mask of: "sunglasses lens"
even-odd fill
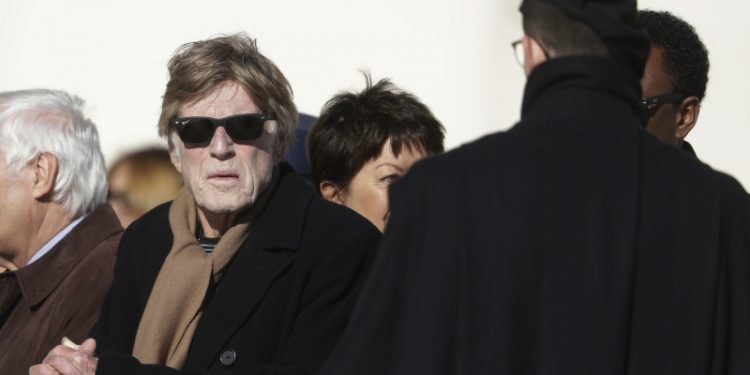
[[[255,114],[247,114],[226,119],[225,128],[229,136],[236,142],[248,142],[256,139],[263,133],[263,126],[266,119],[263,115]]]
[[[177,129],[178,134],[181,140],[186,144],[197,145],[209,143],[215,131],[215,125],[208,119],[197,119],[186,119],[181,122]]]
[[[210,143],[217,126],[223,126],[226,132],[233,141],[238,142],[247,142],[255,140],[262,135],[264,122],[269,119],[266,115],[260,114],[246,114],[228,117],[223,119],[217,119],[197,117],[176,118],[172,120],[172,124],[176,127],[178,135],[185,145],[198,146],[204,146]]]

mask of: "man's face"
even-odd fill
[[[668,94],[674,92],[674,87],[664,68],[663,59],[663,50],[661,47],[652,45],[650,54],[646,64],[644,74],[641,80],[641,84],[643,89],[643,97],[648,98]],[[679,117],[678,104],[667,103],[662,105],[654,115],[649,119],[647,119],[647,130],[663,143],[677,145],[678,141],[676,134],[676,130]]]
[[[200,208],[216,214],[229,213],[236,213],[253,204],[261,193],[267,188],[271,181],[273,168],[278,163],[276,147],[278,147],[276,139],[277,126],[274,121],[266,121],[262,135],[254,141],[242,144],[236,143],[229,137],[223,127],[217,127],[209,144],[205,146],[186,146],[175,133],[171,135],[174,147],[171,151],[173,162],[182,175],[186,188],[191,192]],[[218,118],[247,113],[258,113],[259,109],[250,96],[239,84],[233,81],[228,81],[219,85],[208,95],[194,102],[183,104],[179,110],[179,117],[200,116]]]
[[[0,151],[0,257],[11,260],[21,252],[26,250],[24,244],[32,236],[28,231],[36,226],[31,225],[32,208],[35,200],[33,196],[34,180],[33,168],[25,167],[17,174],[7,168],[4,156]]]

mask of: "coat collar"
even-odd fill
[[[682,150],[686,152],[690,155],[696,158],[697,158],[697,156],[691,144],[687,141],[683,141],[680,147]]]
[[[124,231],[109,203],[101,206],[89,215],[45,255],[32,264],[15,271],[24,300],[28,306],[32,307],[42,302],[83,259],[100,243],[105,239]]]
[[[298,247],[302,238],[306,209],[314,197],[312,189],[294,171],[288,163],[284,162],[279,165],[279,178],[267,206],[254,225],[251,225],[248,238],[258,247],[267,249],[280,248],[293,250]]]
[[[560,95],[566,96],[573,90],[585,89],[599,93],[613,96],[629,106],[633,113],[635,118],[639,120],[642,126],[645,126],[645,116],[640,104],[641,92],[641,87],[639,79],[631,70],[611,59],[598,57],[577,56],[555,58],[541,64],[533,70],[528,79],[525,89],[522,108],[522,119],[530,115],[535,107],[546,101],[559,99]],[[581,102],[582,108],[571,108],[572,111],[586,111],[592,108],[585,107],[590,103]]]
[[[298,176],[288,164],[284,163],[278,168],[280,175],[269,202],[256,223],[250,227],[248,239],[238,251],[229,265],[221,281],[222,287],[218,287],[213,294],[194,336],[184,369],[207,369],[219,354],[222,347],[230,339],[253,312],[278,276],[293,262],[295,253],[301,243],[308,207],[315,196],[311,187]]]

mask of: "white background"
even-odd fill
[[[325,101],[340,90],[359,89],[365,84],[358,70],[369,70],[375,79],[386,77],[420,97],[446,126],[448,149],[488,133],[508,128],[518,120],[525,77],[513,58],[509,43],[522,35],[517,0],[341,0],[205,1],[187,0],[117,1],[97,0],[0,0],[0,91],[39,87],[64,89],[88,100],[90,117],[99,125],[103,150],[109,163],[122,153],[147,144],[162,144],[155,134],[161,99],[167,77],[166,62],[178,45],[219,34],[245,31],[257,39],[260,50],[277,64],[291,82],[299,110],[316,116]],[[750,134],[750,122],[744,116],[750,106],[747,99],[750,88],[750,77],[746,67],[750,57],[750,24],[745,17],[750,11],[750,2],[722,0],[642,0],[640,7],[671,11],[693,24],[709,49],[711,61],[710,83],[698,124],[689,137],[700,158],[717,169],[729,172],[750,188],[750,154],[747,145]]]

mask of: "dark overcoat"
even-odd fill
[[[98,343],[99,358],[97,374],[188,374],[211,373],[266,374],[315,374],[329,354],[344,328],[380,237],[379,231],[364,218],[347,208],[323,200],[285,164],[281,166],[279,182],[265,210],[251,227],[248,238],[237,252],[205,306],[202,318],[193,337],[183,372],[152,365],[141,365],[131,354],[138,325],[158,273],[171,247],[173,238],[168,221],[169,204],[159,206],[131,225],[123,236],[116,263],[113,285],[106,299],[95,335]]]
[[[612,61],[598,58],[559,58],[539,65],[528,79],[521,122],[509,131],[491,135],[446,154],[419,163],[392,189],[390,222],[371,273],[348,328],[322,375],[488,374],[539,375],[634,374],[750,374],[750,203],[746,192],[731,178],[715,171],[677,148],[663,145],[644,131],[638,77]]]

